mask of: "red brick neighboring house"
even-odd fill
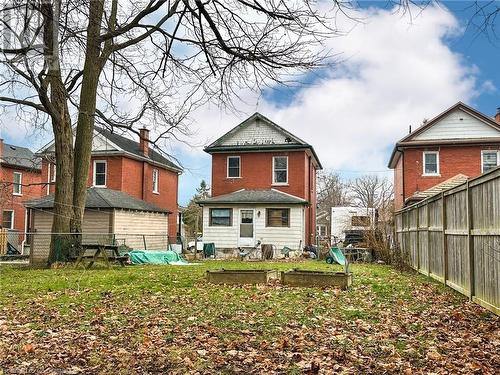
[[[31,199],[40,197],[42,193],[41,178],[41,169],[39,159],[27,148],[4,143],[0,138],[0,203],[1,223],[2,227],[20,232],[25,232],[27,226],[28,220],[23,202]]]
[[[204,149],[212,156],[212,197],[199,202],[203,207],[203,242],[214,242],[219,249],[233,249],[239,247],[252,247],[259,241],[264,244],[271,244],[279,248],[286,246],[293,249],[315,243],[316,219],[316,171],[322,168],[313,147],[257,112]]]
[[[493,118],[486,115],[463,103],[459,102],[424,124],[396,143],[389,162],[389,168],[394,169],[395,208],[400,209],[406,204],[414,203],[426,195],[421,193],[437,185],[446,182],[446,187],[455,180],[463,182],[463,178],[456,178],[460,175],[472,178],[500,165],[500,112]]]
[[[168,235],[174,240],[177,234],[178,196],[178,178],[182,172],[182,168],[165,156],[149,147],[149,130],[141,129],[140,141],[137,142],[102,128],[95,127],[90,170],[87,186],[92,187],[103,188],[124,192],[133,197],[155,205],[170,212],[168,223]],[[49,162],[54,146],[52,142],[43,148],[40,154],[44,156],[41,169],[42,180],[49,183],[44,189],[44,194],[48,195],[54,193],[55,169],[55,164]]]

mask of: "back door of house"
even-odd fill
[[[238,245],[246,247],[255,245],[254,236],[254,210],[250,209],[241,209],[240,211],[239,238]]]

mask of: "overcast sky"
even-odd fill
[[[392,178],[392,173],[386,167],[393,144],[407,133],[410,125],[415,128],[426,118],[432,118],[459,100],[468,103],[488,115],[493,115],[500,104],[497,89],[500,85],[497,67],[500,55],[500,49],[483,35],[479,35],[465,26],[469,11],[466,3],[454,2],[445,7],[429,7],[418,15],[416,11],[411,19],[376,7],[377,3],[372,3],[359,12],[365,22],[355,24],[346,20],[340,20],[340,25],[345,31],[350,30],[346,35],[331,39],[327,47],[339,54],[339,63],[326,71],[318,72],[317,78],[306,77],[309,85],[293,89],[271,89],[262,93],[242,92],[245,103],[239,103],[240,114],[227,113],[215,107],[206,106],[192,114],[196,135],[193,142],[197,146],[172,145],[168,152],[173,152],[186,169],[180,184],[180,204],[186,204],[203,178],[210,182],[210,157],[202,152],[204,146],[229,130],[254,112],[258,111],[313,145],[324,167],[339,172],[347,179],[365,173],[378,173]],[[2,122],[2,136],[6,141],[35,148],[41,146],[40,137],[27,137],[25,129],[14,128]]]

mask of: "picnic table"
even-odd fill
[[[110,268],[110,261],[118,261],[123,268],[125,265],[125,261],[129,258],[126,256],[121,256],[118,251],[119,245],[99,244],[82,244],[81,247],[80,254],[76,257],[76,261],[75,266],[76,267],[87,259],[91,261],[84,267],[89,270],[97,260],[103,260],[107,267]],[[86,253],[94,251],[93,254],[88,254]]]

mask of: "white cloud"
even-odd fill
[[[417,126],[425,118],[431,118],[449,106],[460,100],[470,103],[479,93],[476,80],[477,68],[466,63],[459,54],[454,53],[445,42],[462,32],[458,22],[451,13],[440,7],[429,7],[410,22],[409,17],[374,8],[360,11],[365,23],[356,25],[348,35],[332,39],[327,46],[335,53],[342,52],[342,63],[332,68],[325,79],[301,90],[289,104],[278,106],[251,93],[244,92],[245,101],[251,105],[242,108],[243,114],[221,114],[217,108],[204,108],[195,116],[199,127],[199,140],[208,139],[213,140],[234,126],[252,112],[257,110],[312,144],[326,168],[354,171],[380,171],[386,168],[388,151],[395,142],[407,133],[409,125]],[[339,21],[346,30],[352,27],[349,20]],[[492,86],[488,84],[480,88],[492,91]]]

